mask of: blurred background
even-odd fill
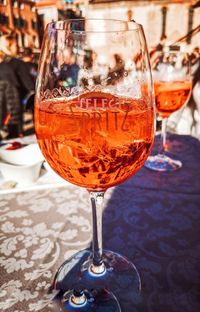
[[[193,90],[191,98],[187,106],[170,117],[168,125],[169,130],[178,133],[185,134],[189,134],[200,137],[200,36],[200,1],[196,0],[172,0],[168,1],[164,0],[136,0],[128,1],[106,0],[39,0],[32,1],[27,0],[0,0],[0,130],[1,138],[11,138],[25,135],[34,132],[33,125],[33,107],[35,82],[37,75],[37,67],[41,44],[46,24],[52,21],[74,18],[112,18],[126,20],[134,20],[143,25],[146,36],[150,54],[166,45],[179,45],[190,53],[193,77]]]

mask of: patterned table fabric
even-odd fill
[[[118,297],[123,312],[200,312],[200,245],[199,241],[200,233],[200,142],[191,137],[170,135],[168,148],[172,154],[183,162],[183,168],[179,171],[172,173],[156,173],[144,168],[134,177],[119,186],[107,191],[105,198],[105,207],[103,217],[103,231],[104,247],[123,254],[136,264],[142,280],[142,291],[139,297],[134,296],[131,291],[124,290]],[[47,292],[56,271],[63,261],[77,251],[89,246],[91,242],[91,213],[88,193],[83,189],[69,184],[65,187],[60,187],[55,189],[16,193],[1,195],[0,200],[0,311],[7,312],[52,311],[50,302],[51,296]]]

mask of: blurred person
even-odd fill
[[[60,85],[66,87],[74,87],[77,85],[78,73],[80,68],[79,67],[77,63],[76,64],[75,56],[71,51],[66,49],[63,53],[63,63],[60,68],[59,75],[58,73],[58,78],[60,82]]]
[[[188,104],[191,110],[192,115],[193,119],[193,124],[192,126],[194,127],[195,135],[197,135],[200,139],[200,54],[195,62],[197,65],[196,69],[193,74],[193,78],[192,85],[193,85],[192,92],[190,100]]]
[[[109,70],[109,66],[106,59],[103,55],[99,54],[95,51],[91,49],[85,49],[80,61],[81,65],[81,70],[80,68],[78,80],[80,81],[80,85],[84,86],[84,87],[97,85],[101,85],[101,83],[106,83]]]
[[[33,63],[34,54],[33,53],[32,48],[28,47],[25,47],[23,50],[21,58],[24,62],[29,63]]]
[[[22,56],[21,58],[23,62],[27,65],[27,69],[30,75],[33,80],[34,84],[35,84],[36,79],[37,75],[37,70],[38,66],[34,59],[34,54],[31,48],[29,47],[25,47],[23,51]]]
[[[200,49],[199,47],[195,47],[190,55],[190,59],[191,63],[192,66],[198,63],[200,54]]]
[[[83,87],[100,83],[100,78],[98,70],[98,66],[96,62],[97,58],[96,59],[96,54],[93,50],[87,49],[88,50],[84,50],[83,61],[83,65],[81,70],[80,70],[78,79],[80,80],[80,85],[85,86]]]
[[[0,102],[2,106],[3,99],[6,99],[5,105],[1,107],[1,111],[3,111],[2,120],[6,110],[6,125],[9,133],[8,137],[17,137],[23,134],[23,113],[24,109],[23,104],[23,100],[30,92],[34,92],[34,83],[30,76],[25,63],[21,60],[16,58],[17,53],[18,51],[16,38],[14,34],[3,36],[0,39],[0,72],[1,90],[0,94],[1,98]],[[13,96],[13,100],[8,101],[8,93],[10,94],[9,98]],[[8,87],[3,88],[4,85]],[[12,102],[12,105],[8,104]]]
[[[199,47],[195,47],[190,54],[189,57],[192,70],[192,73],[194,73],[198,66],[199,58],[200,54],[200,50]],[[183,65],[184,65],[186,61],[187,63],[187,60],[183,59]]]
[[[123,78],[125,69],[125,65],[124,61],[120,55],[116,53],[113,55],[114,61],[114,66],[110,68],[108,75],[108,84],[116,85],[114,84],[116,84]]]
[[[31,80],[32,80],[34,85],[34,89],[29,91],[25,96],[22,101],[22,103],[26,111],[32,111],[32,113],[34,109],[34,105],[35,87],[37,75],[38,65],[35,61],[35,57],[33,52],[31,48],[29,47],[25,47],[23,51],[21,59],[25,64],[27,68],[27,71],[30,76]]]
[[[158,61],[159,63],[159,59],[157,57],[157,52],[159,52],[163,51],[163,50],[165,46],[167,37],[164,34],[161,38],[159,43],[152,49],[149,52],[151,63],[152,69],[156,68],[157,66]]]

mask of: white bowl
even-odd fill
[[[7,148],[9,144],[3,145],[0,149],[0,158],[5,162],[16,165],[32,165],[43,161],[45,159],[44,158],[39,148],[38,144],[34,143],[14,150],[9,150],[5,149]]]
[[[26,186],[36,182],[40,174],[40,172],[41,166],[43,161],[38,161],[32,164],[26,165],[15,165],[0,161],[0,170],[3,176],[6,181],[15,181],[17,182],[17,186]]]

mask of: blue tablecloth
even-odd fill
[[[119,252],[124,254],[134,262],[140,273],[142,282],[142,292],[141,301],[136,304],[127,297],[126,303],[122,298],[121,303],[123,311],[160,312],[200,312],[200,143],[197,139],[187,136],[168,135],[168,149],[170,156],[182,160],[183,166],[178,172],[164,173],[152,171],[143,167],[134,178],[115,188],[104,215],[105,247],[114,249]],[[156,139],[152,155],[158,150],[159,138]]]

